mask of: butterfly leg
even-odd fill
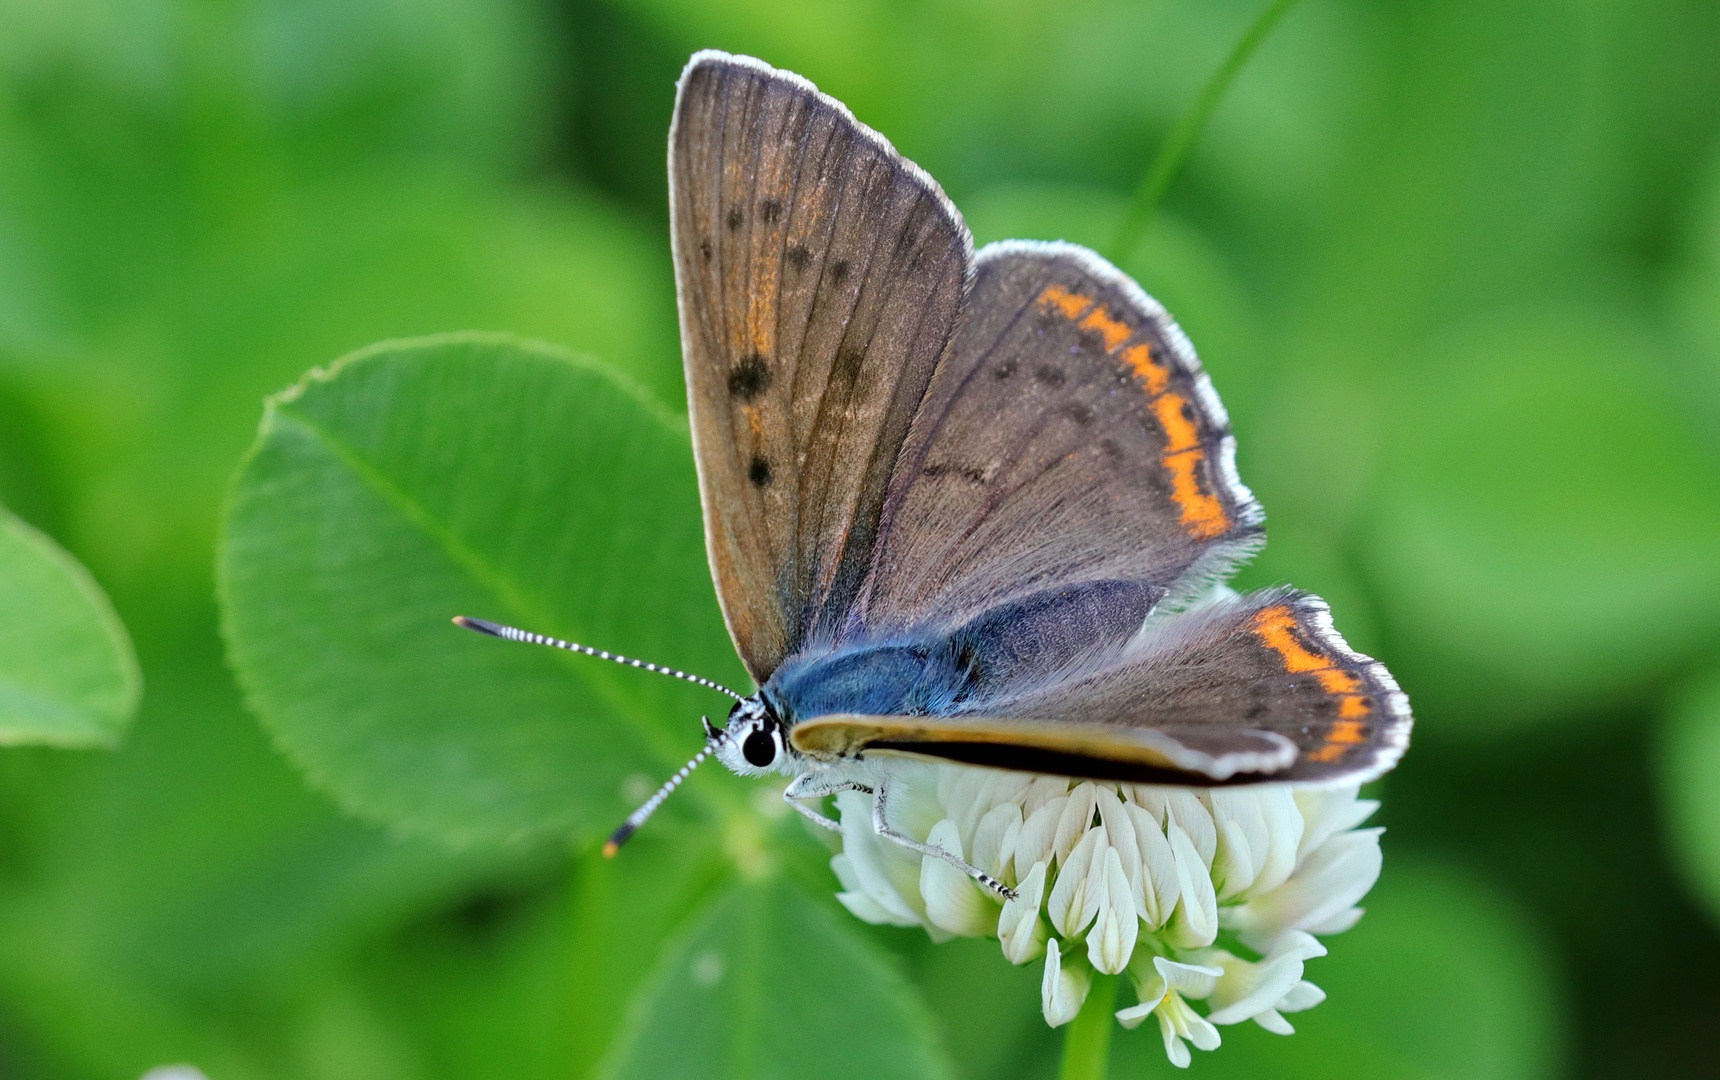
[[[791,782],[783,792],[783,798],[789,805],[816,824],[833,831],[842,832],[841,824],[799,801],[803,799],[820,799],[846,791],[856,791],[871,794],[872,788],[852,781],[831,782],[822,780],[814,773],[804,773]]]
[[[983,886],[1006,900],[1013,900],[1017,898],[1015,891],[958,857],[940,848],[917,841],[911,837],[895,831],[888,825],[886,809],[887,785],[883,780],[878,780],[874,796],[873,818],[874,830],[879,836],[924,855],[937,857],[967,874]]]

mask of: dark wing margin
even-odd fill
[[[1351,650],[1331,625],[1328,609],[1317,597],[1289,590],[1275,590],[1211,603],[1155,621],[1151,630],[1110,662],[1082,676],[1046,681],[1011,699],[987,701],[985,716],[901,717],[820,717],[793,727],[795,746],[816,756],[887,753],[1097,779],[1204,786],[1272,782],[1338,785],[1363,783],[1391,769],[1407,746],[1412,722],[1407,700],[1383,665]]]
[[[986,246],[977,259],[975,283],[948,356],[929,388],[891,480],[878,551],[861,608],[865,634],[883,638],[912,627],[957,622],[1028,592],[1088,580],[1134,580],[1162,589],[1173,610],[1200,595],[1260,546],[1264,514],[1235,471],[1235,444],[1227,415],[1187,339],[1163,308],[1126,276],[1090,250],[1072,244],[1012,241]]]
[[[886,485],[913,416],[953,330],[972,269],[972,241],[964,222],[933,180],[811,83],[750,58],[709,51],[694,55],[681,76],[670,138],[671,227],[690,414],[711,566],[729,630],[749,670],[760,683],[811,634],[842,624],[869,568]]]

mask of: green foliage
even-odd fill
[[[1720,673],[1711,670],[1689,681],[1673,700],[1661,739],[1659,769],[1671,834],[1686,878],[1710,910],[1720,915],[1720,785],[1715,782],[1716,771],[1720,769]]]
[[[697,744],[696,716],[724,702],[667,680],[457,631],[449,615],[486,615],[742,683],[711,597],[687,452],[664,210],[663,143],[675,74],[693,48],[745,50],[814,78],[941,179],[983,240],[1022,235],[1106,244],[1163,136],[1260,7],[1258,0],[1025,4],[636,0],[237,1],[25,0],[0,6],[0,498],[87,564],[134,638],[149,694],[114,753],[0,750],[0,1077],[97,1080],[188,1059],[219,1080],[419,1080],[626,1075],[712,1031],[735,979],[755,979],[790,1023],[732,1031],[735,1066],[815,1077],[884,1057],[904,1075],[1053,1076],[1059,1040],[1039,1019],[1037,967],[1009,968],[992,945],[863,928],[833,905],[825,853],[796,820],[765,817],[733,777],[699,774],[617,861],[589,846]],[[1720,646],[1720,76],[1720,10],[1702,3],[1307,0],[1266,41],[1215,115],[1140,246],[1122,261],[1187,327],[1237,424],[1240,471],[1268,508],[1271,545],[1241,584],[1293,581],[1328,596],[1350,640],[1390,663],[1418,708],[1417,746],[1386,785],[1387,866],[1366,918],[1307,971],[1331,996],[1286,1040],[1240,1025],[1194,1071],[1280,1076],[1706,1075],[1719,953],[1712,673]],[[263,397],[368,342],[475,328],[544,338],[555,350],[472,334],[373,349],[277,398],[239,476]],[[8,636],[0,671],[66,678],[105,630],[24,667]],[[1166,1070],[1150,1030],[1116,1034],[1113,1076]],[[108,653],[106,719],[79,729],[109,743],[124,723],[124,666]],[[210,575],[224,491],[229,501],[219,583],[231,653],[223,658]],[[676,975],[713,950],[725,958],[715,990]],[[798,1061],[814,1027],[829,1052]]]
[[[0,507],[0,745],[38,744],[65,747],[113,746],[137,710],[142,681],[130,640],[103,592],[83,567],[48,538]]]
[[[596,1074],[606,1080],[719,1078],[778,1080],[820,1075],[835,1080],[894,1077],[946,1080],[951,1068],[935,1044],[924,1004],[884,957],[856,935],[851,922],[812,903],[796,890],[768,884],[736,886],[706,902],[697,920],[664,950],[645,986],[633,1001],[611,1060]]]
[[[1666,372],[1642,345],[1643,331],[1577,311],[1555,311],[1476,329],[1464,340],[1437,347],[1401,379],[1400,400],[1418,404],[1395,428],[1376,518],[1364,540],[1369,569],[1419,661],[1404,675],[1429,683],[1426,702],[1485,730],[1600,709],[1639,693],[1715,642],[1720,626],[1720,463],[1680,415]],[[1449,602],[1454,589],[1467,599],[1460,607]]]
[[[466,335],[379,347],[356,355],[271,400],[257,444],[236,479],[223,545],[221,579],[230,655],[254,707],[315,782],[363,815],[460,843],[571,835],[585,843],[627,812],[626,778],[663,774],[701,745],[696,716],[726,703],[718,694],[586,658],[488,640],[449,625],[453,614],[475,615],[743,682],[709,586],[686,425],[586,359],[497,337]]]

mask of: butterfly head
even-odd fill
[[[715,757],[736,774],[747,776],[761,776],[773,773],[793,776],[801,757],[788,741],[788,727],[774,707],[759,694],[737,702],[730,712],[726,727],[712,736]]]

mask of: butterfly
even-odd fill
[[[1076,244],[1006,241],[975,252],[966,223],[935,181],[808,80],[747,57],[706,50],[693,56],[680,78],[670,134],[671,227],[686,382],[709,560],[728,630],[758,691],[746,696],[699,677],[478,619],[455,621],[498,636],[568,648],[699,682],[736,699],[723,728],[705,722],[706,747],[620,827],[604,850],[612,855],[696,765],[712,754],[739,775],[791,777],[783,797],[815,823],[840,831],[814,804],[848,789],[871,793],[878,835],[956,866],[1003,896],[1011,890],[961,859],[897,830],[888,803],[906,758],[1101,780],[1203,786],[1280,782],[1355,785],[1391,769],[1408,745],[1408,701],[1383,666],[1347,647],[1318,597],[1286,587],[1238,596],[1220,583],[1264,542],[1263,511],[1237,474],[1229,419],[1187,339],[1158,302],[1097,254]]]

